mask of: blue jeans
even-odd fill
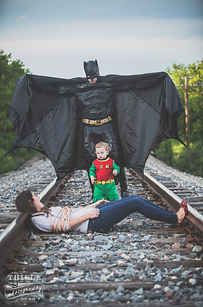
[[[100,213],[99,217],[89,220],[88,231],[95,232],[106,232],[110,230],[112,226],[121,221],[130,214],[134,212],[138,212],[142,214],[146,217],[152,219],[162,221],[171,224],[177,224],[177,217],[176,213],[167,210],[155,205],[150,201],[143,198],[139,196],[129,196],[116,201],[112,201],[102,205],[98,206]]]

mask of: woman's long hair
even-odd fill
[[[30,218],[26,221],[26,225],[28,232],[28,237],[30,237],[33,232],[38,234],[42,232],[32,223],[31,219],[31,215],[36,212],[36,210],[33,204],[33,195],[32,193],[29,189],[22,192],[16,197],[15,204],[18,211],[22,213],[26,213],[29,214]],[[48,215],[50,211],[49,208],[48,208],[44,206],[41,211],[41,213],[45,212]]]
[[[33,204],[33,196],[32,192],[28,189],[28,190],[23,191],[16,197],[15,204],[18,211],[22,213],[27,213],[31,215],[31,214],[36,212],[36,210]],[[42,212],[46,212],[48,214],[50,210],[45,205],[42,209]]]

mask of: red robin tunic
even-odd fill
[[[97,159],[93,161],[94,167],[95,165],[96,173],[96,179],[99,181],[105,180],[106,181],[110,179],[114,179],[113,172],[112,174],[113,168],[113,160],[110,158],[108,158],[104,160],[99,160]]]
[[[116,187],[113,174],[113,170],[116,169],[118,174],[120,172],[120,168],[112,159],[108,157],[107,159],[103,160],[97,160],[99,159],[94,160],[90,168],[89,172],[89,176],[91,177],[93,176],[96,180],[94,187],[93,199],[96,201],[101,199],[114,200],[119,199],[119,196]]]

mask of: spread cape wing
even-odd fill
[[[13,123],[17,136],[15,145],[18,147],[27,147],[35,149],[45,154],[51,161],[55,168],[58,175],[64,174],[75,169],[81,169],[81,155],[77,155],[77,150],[83,148],[78,142],[81,138],[79,124],[78,108],[75,96],[79,87],[81,92],[82,85],[86,82],[84,78],[63,79],[32,75],[27,74],[18,80],[10,108],[10,118]],[[119,146],[122,152],[120,155],[122,161],[118,161],[121,165],[139,170],[143,170],[145,162],[151,150],[166,138],[178,138],[177,120],[181,112],[181,103],[177,90],[170,77],[165,72],[148,74],[127,76],[110,75],[99,78],[111,87],[114,95],[113,104],[114,113],[113,115],[114,125],[117,131]]]

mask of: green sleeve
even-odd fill
[[[89,176],[91,177],[92,176],[96,178],[96,168],[94,164],[92,162],[92,164],[89,170]]]
[[[113,171],[114,169],[117,170],[118,175],[120,172],[120,168],[113,160]]]

